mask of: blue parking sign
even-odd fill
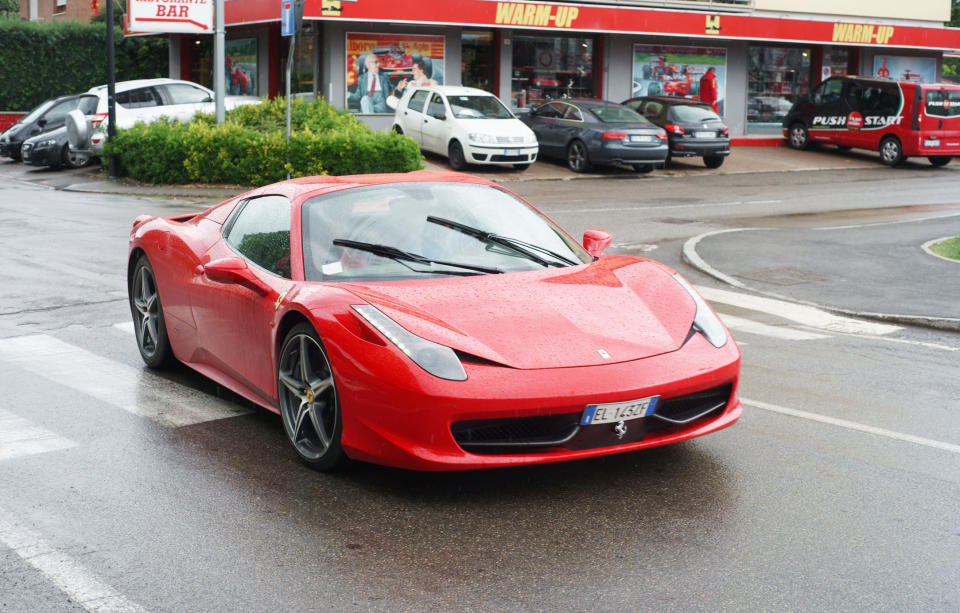
[[[293,36],[295,31],[294,19],[293,0],[281,0],[281,32],[282,36]]]

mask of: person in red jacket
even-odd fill
[[[708,104],[719,114],[717,103],[718,97],[718,88],[715,67],[710,67],[707,71],[701,78],[699,82],[699,97],[700,101]]]

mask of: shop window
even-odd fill
[[[464,31],[461,37],[461,51],[462,69],[461,82],[463,86],[478,88],[495,94],[495,69],[494,36],[493,32],[483,31],[478,32]]]
[[[546,100],[562,98],[598,98],[598,86],[595,67],[595,38],[530,36],[513,36],[512,44],[511,104],[515,107],[529,106]]]
[[[314,94],[314,59],[316,46],[314,32],[305,30],[301,35],[297,35],[294,52],[294,59],[291,76],[291,94],[304,93]],[[284,71],[283,79],[286,73]]]
[[[747,119],[749,132],[760,133],[780,132],[781,122],[796,100],[810,91],[811,49],[804,48],[751,46],[748,50],[749,69],[748,84]]]
[[[822,70],[821,77],[825,79],[831,76],[841,76],[851,74],[850,68],[851,56],[850,48],[843,47],[825,46],[823,49]]]

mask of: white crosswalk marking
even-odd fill
[[[10,412],[0,409],[0,461],[22,456],[44,453],[75,447],[77,443],[60,436]]]
[[[132,602],[92,574],[81,564],[66,554],[56,549],[38,534],[22,525],[8,512],[0,507],[0,542],[10,549],[28,564],[39,571],[48,579],[75,602],[91,613],[142,613],[146,610]]]
[[[237,405],[171,382],[149,371],[131,367],[97,355],[48,335],[31,335],[0,340],[0,360],[98,399],[106,403],[134,414],[146,417],[164,426],[177,427],[242,415],[250,411]]]
[[[828,338],[830,336],[784,326],[774,326],[753,321],[749,319],[717,312],[721,319],[727,327],[731,330],[787,340],[802,341]]]

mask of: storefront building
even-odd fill
[[[462,0],[438,3],[409,0],[308,0],[304,13],[305,31],[295,45],[292,91],[299,95],[325,97],[338,106],[352,110],[374,128],[388,128],[393,114],[385,102],[411,82],[475,86],[492,92],[514,108],[533,105],[552,98],[588,97],[619,101],[642,95],[698,96],[699,78],[712,67],[718,80],[718,106],[733,134],[780,134],[780,121],[794,100],[829,75],[854,74],[927,81],[939,81],[943,54],[960,50],[960,29],[942,27],[950,16],[950,0],[917,0],[909,5],[888,0],[812,0],[802,3],[789,0],[669,0],[661,2],[501,2],[493,0]],[[282,93],[289,39],[280,36],[280,3],[275,0],[228,0],[226,4],[227,42],[227,92],[275,96]],[[208,84],[212,81],[211,37],[171,36],[170,54],[171,76]],[[371,78],[368,72],[386,76],[386,81]]]

